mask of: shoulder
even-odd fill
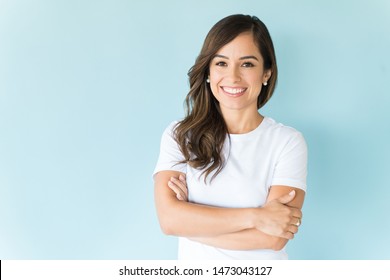
[[[265,121],[264,130],[265,136],[266,134],[270,140],[271,138],[273,142],[274,141],[281,143],[285,143],[285,144],[291,141],[296,142],[300,142],[305,143],[305,141],[304,137],[302,133],[296,129],[290,126],[285,125],[282,123],[280,123],[269,117],[265,117],[263,121]]]
[[[277,122],[273,119],[268,117],[264,119],[266,122],[265,124],[264,135],[267,140],[268,145],[275,148],[285,152],[291,151],[293,150],[302,152],[307,153],[307,146],[306,141],[302,133],[296,129],[290,126],[285,125],[281,123]]]
[[[170,122],[166,127],[163,134],[166,135],[170,135],[171,137],[174,133],[174,131],[179,123],[179,121],[177,120],[173,120],[175,121]]]

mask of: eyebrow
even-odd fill
[[[239,60],[254,59],[258,61],[259,61],[257,57],[252,55],[248,55],[250,56],[244,56],[239,58]],[[217,54],[214,57],[214,58],[218,57],[220,58],[229,59],[228,57],[223,55]]]

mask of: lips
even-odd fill
[[[223,92],[230,96],[234,96],[236,97],[240,96],[244,94],[247,88],[239,87],[230,87],[222,86],[221,88]]]

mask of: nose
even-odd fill
[[[228,67],[230,68],[229,71],[229,77],[233,83],[235,83],[241,81],[241,75],[239,67],[234,65],[235,66]]]

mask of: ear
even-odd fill
[[[272,73],[271,69],[268,69],[267,71],[266,69],[263,75],[263,79],[264,81],[268,81],[272,74]]]

